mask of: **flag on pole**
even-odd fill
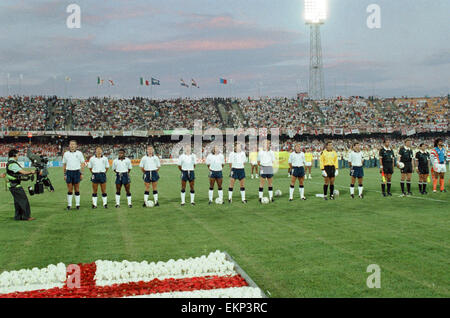
[[[142,86],[146,85],[144,86],[149,86],[149,81],[144,79],[142,76],[140,79],[140,85]]]
[[[156,79],[152,77],[151,80],[151,85],[160,85],[160,80]]]
[[[110,79],[108,80],[111,86],[114,86],[115,85],[113,81],[113,80]]]
[[[100,79],[102,78],[98,76],[97,79],[97,85],[103,85],[104,80],[102,79]]]
[[[220,78],[220,84],[225,84],[225,86],[228,82],[228,80],[223,78]]]
[[[185,83],[185,82],[181,77],[180,81],[180,85],[185,87],[189,88],[189,85]]]
[[[199,88],[199,87],[195,80],[193,79],[191,79],[191,86],[193,86]]]

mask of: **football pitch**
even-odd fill
[[[88,263],[96,260],[165,261],[172,259],[195,257],[217,250],[228,252],[269,297],[450,297],[450,218],[449,213],[450,193],[432,193],[431,184],[427,188],[429,195],[418,194],[417,175],[413,177],[413,197],[400,197],[400,175],[397,168],[393,178],[393,197],[382,198],[378,169],[365,169],[365,199],[349,198],[349,169],[341,169],[335,185],[341,195],[334,201],[326,201],[314,195],[322,192],[322,180],[319,169],[313,170],[313,179],[305,181],[305,194],[308,200],[301,202],[296,185],[294,202],[288,202],[289,182],[286,170],[280,170],[274,179],[274,190],[279,189],[284,193],[272,203],[263,205],[258,202],[258,180],[249,179],[250,168],[246,167],[246,196],[249,204],[241,204],[238,184],[234,185],[234,203],[228,204],[228,177],[224,178],[224,205],[208,205],[208,191],[209,185],[206,166],[200,164],[196,169],[196,206],[191,206],[187,186],[185,207],[180,207],[180,174],[176,166],[163,166],[160,171],[159,192],[160,207],[142,208],[144,187],[139,167],[133,167],[131,191],[133,198],[133,208],[128,208],[123,189],[120,209],[115,209],[115,190],[113,173],[108,172],[108,209],[103,209],[99,195],[99,208],[92,210],[90,173],[86,170],[81,186],[81,210],[66,211],[66,189],[61,168],[50,168],[50,177],[56,189],[55,193],[48,192],[30,197],[32,215],[37,220],[30,222],[13,221],[12,195],[4,189],[3,180],[0,192],[0,271],[45,266],[58,263]],[[381,288],[367,288],[366,281],[371,273],[365,271],[370,264],[377,264],[381,270]],[[229,169],[225,166],[224,176],[229,176]]]

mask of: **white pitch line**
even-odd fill
[[[413,196],[409,196],[407,197],[421,200],[433,201],[438,202],[450,203],[450,201],[444,200],[435,199],[422,197]],[[371,190],[364,190],[370,192],[374,192],[382,194],[382,192],[381,191]],[[344,189],[348,189],[350,187],[348,187],[337,185],[334,186],[337,187]],[[323,183],[319,183],[311,181],[307,181],[309,182],[320,185],[323,185]],[[305,179],[305,183],[306,185],[306,181]]]

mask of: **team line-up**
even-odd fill
[[[411,195],[411,177],[414,170],[419,174],[419,190],[421,194],[427,194],[426,188],[429,175],[431,170],[433,178],[433,192],[437,191],[437,182],[440,181],[440,191],[445,192],[444,183],[446,152],[441,139],[437,139],[431,151],[427,152],[427,145],[421,143],[420,148],[414,158],[411,146],[411,142],[408,138],[397,154],[397,166],[401,173],[401,191],[404,196]],[[82,179],[85,162],[83,154],[77,150],[77,142],[73,140],[69,144],[69,150],[64,153],[63,160],[64,178],[67,184],[67,209],[71,210],[74,193],[76,209],[80,209],[80,197],[79,186]],[[264,203],[263,190],[267,181],[269,197],[268,201],[273,203],[273,181],[275,158],[275,154],[270,148],[270,142],[265,140],[258,152],[251,152],[249,157],[252,168],[252,173],[259,168],[259,201]],[[143,180],[145,184],[144,202],[142,206],[159,206],[158,199],[158,186],[160,163],[159,159],[155,154],[152,146],[147,146],[147,155],[142,158],[139,165],[143,173]],[[304,192],[305,166],[310,172],[312,158],[301,151],[301,145],[297,143],[289,157],[289,172],[291,179],[289,193],[289,200],[293,201],[296,181],[298,180],[298,187],[301,200],[306,200]],[[97,147],[95,156],[91,157],[87,165],[92,174],[91,178],[93,191],[92,198],[92,208],[97,208],[97,195],[99,184],[101,189],[103,206],[107,209],[106,178],[106,173],[110,167],[108,159],[103,155],[101,147]],[[329,199],[334,200],[334,182],[339,173],[338,166],[338,156],[331,141],[327,141],[320,157],[320,168],[324,179],[323,192],[324,199],[328,200],[327,192],[329,188]],[[190,203],[195,206],[195,168],[197,160],[196,155],[191,152],[190,147],[186,146],[178,159],[178,168],[181,173],[181,206],[186,204],[186,184],[189,183],[190,191]],[[234,151],[230,153],[228,163],[231,169],[228,193],[228,200],[231,204],[234,185],[237,180],[240,186],[241,202],[247,203],[245,195],[245,172],[244,165],[248,160],[241,144],[236,142]],[[209,204],[213,203],[213,192],[216,183],[219,195],[215,203],[224,204],[222,186],[225,161],[223,154],[219,152],[219,147],[214,147],[206,159],[206,164],[209,170]],[[125,156],[125,151],[121,149],[118,157],[112,162],[112,169],[116,175],[116,190],[115,199],[116,207],[120,207],[120,196],[122,185],[125,189],[128,207],[132,207],[130,187],[130,174],[132,167],[131,160]],[[391,179],[394,172],[396,155],[390,147],[390,140],[383,140],[383,147],[379,150],[380,168],[382,182],[381,187],[383,196],[391,196]],[[350,174],[351,179],[350,192],[351,197],[355,198],[355,184],[358,180],[358,197],[363,198],[364,159],[358,142],[354,142],[349,158]],[[153,201],[149,200],[151,185],[153,192]]]

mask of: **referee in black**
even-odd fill
[[[17,161],[18,159],[18,150],[14,149],[11,149],[8,154],[8,161],[6,165],[6,174],[2,174],[2,177],[7,177],[8,187],[14,199],[15,211],[15,220],[20,220],[31,221],[36,219],[31,216],[31,212],[29,202],[26,194],[20,183],[21,183],[20,176],[23,175],[31,175],[35,173],[32,171],[25,171],[20,165]]]

